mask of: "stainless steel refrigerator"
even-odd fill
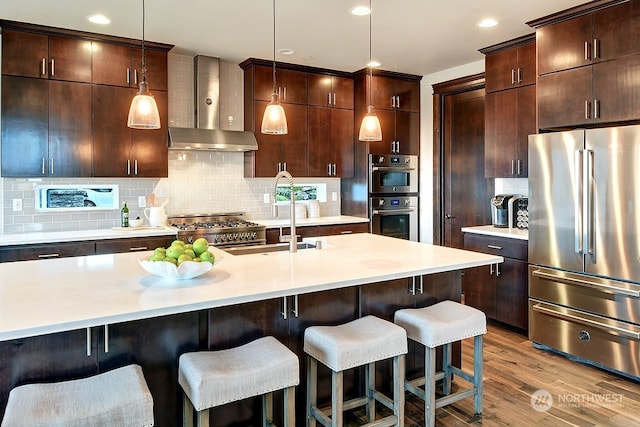
[[[586,362],[638,379],[640,375],[640,126],[633,126],[568,131],[529,136],[529,339],[538,347],[556,350]]]

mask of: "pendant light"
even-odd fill
[[[145,2],[142,0],[142,62],[142,73],[139,91],[133,99],[130,108],[128,118],[128,127],[138,129],[160,129],[160,118],[157,105],[154,97],[150,94],[148,84],[146,80],[145,36],[144,34],[145,16]]]
[[[270,103],[267,106],[264,113],[261,128],[261,133],[266,134],[287,134],[288,130],[285,112],[279,101],[276,89],[276,11],[275,0],[273,0],[273,91]]]
[[[372,37],[371,35],[372,31],[371,16],[372,12],[371,5],[371,0],[369,0],[369,65],[369,102],[367,108],[367,112],[362,121],[359,133],[359,141],[382,141],[382,132],[379,120],[374,110],[372,95],[373,73],[372,50]]]

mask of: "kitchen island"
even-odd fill
[[[302,359],[301,340],[305,327],[315,323],[336,324],[379,309],[382,301],[365,292],[369,288],[384,291],[392,281],[407,280],[415,285],[415,278],[441,277],[448,278],[431,286],[449,298],[460,298],[460,269],[502,262],[503,257],[453,249],[365,233],[313,238],[312,242],[321,241],[322,249],[307,249],[296,252],[272,252],[267,254],[231,255],[214,248],[221,262],[205,275],[185,281],[173,281],[150,275],[138,265],[139,252],[0,264],[0,407],[3,412],[9,390],[19,384],[84,376],[134,362],[142,366],[155,401],[156,425],[176,425],[179,419],[180,395],[176,372],[179,353],[207,348],[219,348],[264,334],[272,334],[288,344]],[[394,310],[406,304],[390,303]],[[363,310],[363,300],[372,302]]]

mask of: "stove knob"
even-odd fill
[[[239,240],[239,233],[234,233],[234,240]]]
[[[256,233],[255,231],[251,233],[251,239],[256,239],[257,235],[257,231]]]
[[[187,239],[187,243],[188,243],[192,244],[194,240],[193,236],[188,236]]]

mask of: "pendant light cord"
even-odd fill
[[[142,0],[142,80],[146,82],[146,68],[145,47],[145,0]]]
[[[273,5],[272,9],[273,17],[273,94],[276,94],[276,2],[277,1],[273,0]]]
[[[372,52],[372,0],[369,0],[369,65],[370,71],[369,94],[369,106],[373,105],[372,98],[372,81],[373,75]]]

